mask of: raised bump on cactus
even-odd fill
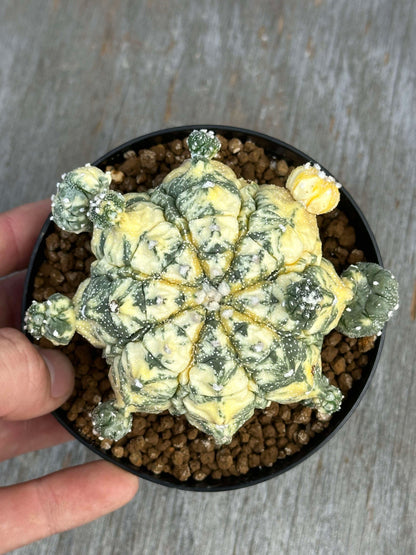
[[[327,176],[318,164],[312,165],[308,163],[294,169],[289,176],[286,186],[294,198],[302,204],[310,212],[314,214],[322,214],[331,211],[338,205],[340,198],[339,190],[340,186],[331,176]]]
[[[79,233],[87,231],[92,231],[93,226],[89,217],[90,202],[97,195],[108,192],[111,181],[111,177],[109,173],[104,173],[99,168],[88,165],[78,168],[62,176],[63,181],[57,184],[57,190],[56,194],[52,196],[52,218],[59,227],[64,230]]]
[[[306,400],[304,404],[317,409],[321,413],[332,414],[340,409],[343,396],[340,390],[336,387],[331,385],[325,375],[323,375],[320,370],[317,373],[311,397],[312,397],[311,401]]]
[[[380,333],[384,325],[392,315],[399,305],[398,284],[391,272],[374,263],[360,262],[347,268],[342,275],[343,280],[353,291],[353,298],[348,304],[338,324],[337,330],[350,337],[358,337],[371,336]]]
[[[298,201],[284,188],[273,185],[261,185],[238,178],[228,166],[212,159],[221,144],[211,132],[200,130],[191,133],[188,141],[192,158],[168,174],[157,188],[146,193],[121,194],[108,191],[109,178],[93,168],[75,170],[65,178],[65,192],[70,189],[89,206],[89,215],[94,222],[91,249],[97,259],[91,266],[91,276],[80,284],[71,302],[71,334],[75,329],[97,348],[101,348],[110,366],[109,378],[116,398],[93,412],[94,425],[99,435],[118,439],[129,430],[132,412],[158,413],[167,410],[176,415],[184,414],[191,423],[204,432],[213,436],[218,444],[229,442],[234,434],[251,416],[256,408],[264,408],[273,401],[283,403],[304,402],[323,411],[333,412],[339,408],[341,393],[322,376],[320,357],[323,337],[338,325],[343,313],[348,324],[354,303],[352,296],[362,299],[361,274],[351,271],[340,278],[331,263],[323,258],[316,217],[310,209],[321,212],[332,206],[335,183],[307,165],[294,170],[294,176],[289,177],[289,187]],[[43,333],[56,344],[62,340],[43,325],[48,303],[29,309],[30,331],[37,337]],[[60,221],[76,223],[71,229],[85,228],[86,212],[69,206],[69,217],[63,213],[64,197],[60,201]],[[374,277],[367,311],[375,310],[374,293],[381,295],[385,285],[394,297],[394,288],[379,266],[381,290],[375,288]],[[361,332],[373,332],[373,328],[362,326]]]
[[[75,333],[76,323],[75,311],[71,300],[62,294],[56,293],[43,302],[38,302],[34,301],[26,312],[25,323],[26,329],[34,338],[39,339],[43,336],[56,345],[67,345],[70,341]]]
[[[195,130],[189,135],[188,142],[188,146],[193,160],[204,159],[208,160],[214,157],[221,148],[221,143],[212,131],[203,129],[199,130]]]
[[[93,428],[93,433],[101,438],[106,438],[112,440],[117,441],[126,435],[130,431],[132,423],[132,414],[125,415],[123,410],[116,408],[114,401],[106,401],[108,402],[101,403],[93,410],[91,415]]]
[[[120,219],[125,207],[125,201],[124,197],[121,193],[113,191],[108,191],[110,192],[97,194],[90,202],[89,211],[87,215],[97,229],[106,229],[116,224]]]

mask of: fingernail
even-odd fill
[[[39,352],[44,360],[50,374],[51,386],[51,397],[58,398],[71,395],[74,383],[74,372],[71,364],[67,358],[61,353],[57,351],[49,349],[41,349],[40,347]]]

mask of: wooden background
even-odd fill
[[[44,540],[18,551],[22,554],[231,554],[370,554],[415,554],[415,362],[416,322],[410,308],[416,285],[416,165],[414,160],[416,139],[416,3],[412,0],[340,0],[164,1],[0,0],[0,94],[1,210],[50,195],[61,173],[93,159],[132,137],[165,127],[191,123],[230,124],[262,131],[297,146],[329,168],[353,195],[366,215],[379,243],[384,262],[399,277],[402,305],[388,331],[381,363],[364,401],[344,428],[321,451],[290,472],[264,484],[234,492],[207,494],[176,491],[142,480],[138,495],[128,506],[89,525]],[[60,447],[20,457],[0,465],[1,484],[11,484],[94,458],[87,449],[74,441]]]

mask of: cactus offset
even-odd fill
[[[191,158],[167,175],[159,187],[146,193],[119,194],[109,190],[109,176],[96,168],[79,168],[66,175],[53,201],[53,219],[66,230],[78,232],[93,228],[91,248],[97,259],[91,266],[91,276],[80,285],[72,300],[56,294],[44,303],[34,303],[27,312],[27,330],[36,337],[43,335],[56,344],[66,344],[76,331],[102,350],[110,366],[110,379],[116,399],[99,405],[93,412],[93,422],[98,435],[118,440],[130,430],[133,411],[156,413],[167,410],[174,414],[185,414],[190,423],[215,438],[218,444],[228,443],[236,431],[250,418],[256,408],[264,408],[274,401],[281,403],[303,402],[324,412],[339,410],[342,394],[322,375],[320,353],[324,335],[337,326],[355,336],[359,325],[363,334],[379,331],[397,302],[397,285],[378,265],[352,267],[339,278],[330,262],[323,259],[315,214],[330,210],[340,199],[336,183],[318,168],[308,165],[295,169],[288,181],[289,190],[273,185],[260,185],[237,178],[232,169],[212,159],[220,148],[220,142],[210,131],[193,131],[189,138]]]

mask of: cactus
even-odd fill
[[[339,188],[342,186],[331,176],[327,176],[318,164],[311,165],[311,163],[306,163],[305,165],[295,168],[291,173],[288,178],[286,186],[291,193],[294,199],[298,201],[310,212],[314,214],[322,214],[333,210],[339,202],[340,198]]]
[[[399,299],[397,282],[391,272],[373,263],[360,262],[347,268],[342,275],[342,279],[353,290],[353,296],[346,308],[338,324],[339,331],[350,337],[359,337],[380,334],[385,322],[392,316],[394,310],[398,308]]]
[[[315,214],[329,210],[340,196],[335,181],[310,164],[294,170],[288,181],[289,190],[273,185],[260,185],[237,178],[232,169],[213,159],[221,144],[210,131],[193,131],[188,140],[191,158],[169,174],[157,188],[146,193],[119,194],[109,190],[109,177],[95,167],[79,168],[66,176],[53,201],[53,216],[58,225],[74,233],[93,228],[91,247],[97,260],[91,265],[91,275],[80,285],[72,300],[56,294],[44,303],[34,303],[27,312],[27,330],[36,337],[43,335],[56,344],[66,344],[77,331],[102,351],[111,367],[109,375],[115,398],[99,405],[91,415],[96,434],[118,440],[130,430],[133,411],[156,413],[167,410],[174,414],[186,414],[187,420],[221,444],[230,442],[234,433],[250,418],[256,408],[266,408],[272,401],[291,403],[300,401],[329,413],[339,409],[342,394],[322,375],[320,353],[324,335],[337,326],[353,334],[379,331],[397,298],[397,289],[390,275],[376,265],[351,267],[340,278],[322,254]]]

